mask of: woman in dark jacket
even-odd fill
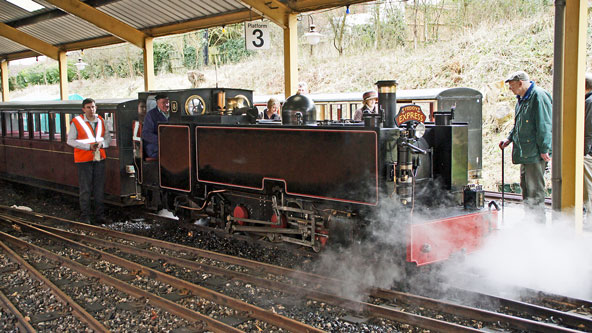
[[[270,98],[267,103],[267,108],[264,110],[263,115],[263,119],[276,120],[280,120],[279,112],[280,108],[280,104],[278,100],[274,98]]]

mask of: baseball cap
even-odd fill
[[[523,71],[519,71],[512,73],[505,81],[505,82],[514,81],[529,81],[529,76]]]

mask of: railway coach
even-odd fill
[[[67,145],[67,134],[73,118],[82,113],[81,101],[42,101],[38,102],[8,102],[0,103],[0,121],[1,127],[0,150],[0,176],[4,179],[78,196],[78,178],[73,156],[73,148]],[[136,179],[134,174],[131,136],[132,130],[132,121],[137,118],[137,99],[129,100],[118,99],[96,101],[97,111],[104,119],[113,139],[111,146],[107,150],[105,200],[111,204],[120,205],[136,204]]]

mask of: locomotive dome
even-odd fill
[[[290,96],[284,103],[282,107],[282,125],[316,125],[316,108],[313,100],[305,95],[297,94],[296,95]]]

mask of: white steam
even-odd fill
[[[547,212],[547,223],[537,223],[532,213],[519,208],[506,207],[504,214],[504,223],[497,232],[488,239],[481,250],[468,256],[463,263],[455,265],[449,264],[445,272],[451,285],[456,281],[464,281],[462,287],[469,288],[495,294],[511,292],[509,285],[524,287],[582,299],[592,299],[592,237],[589,233],[579,234],[575,231],[573,218],[566,217],[550,220],[551,212]],[[467,274],[472,274],[473,278],[466,279]]]

